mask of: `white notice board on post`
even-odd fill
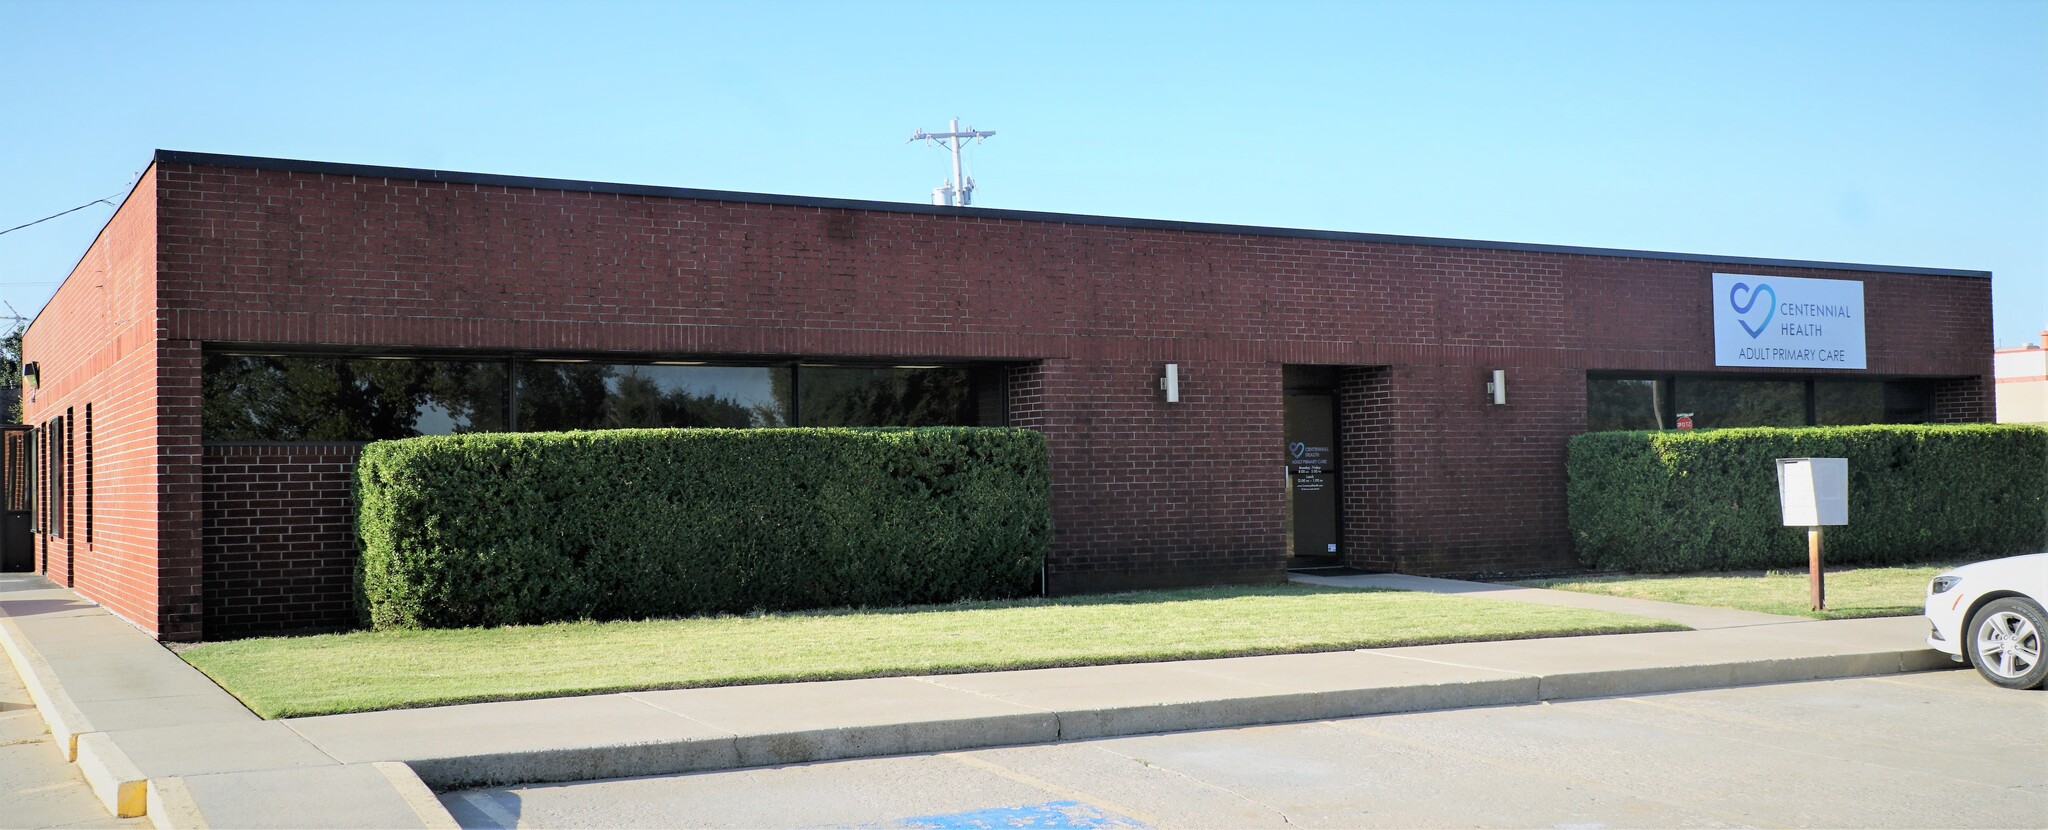
[[[1782,458],[1776,460],[1783,525],[1795,527],[1839,526],[1848,524],[1848,473],[1847,460],[1843,458]]]
[[[1862,281],[1832,280],[1718,273],[1713,275],[1713,316],[1716,366],[1857,369],[1867,368]]]

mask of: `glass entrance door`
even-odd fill
[[[1329,394],[1288,393],[1284,399],[1285,458],[1290,555],[1296,558],[1313,558],[1335,563],[1339,554],[1339,511],[1341,474],[1336,449],[1336,398]]]

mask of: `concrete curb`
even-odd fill
[[[1953,667],[1952,661],[1932,650],[1907,649],[1664,667],[1537,674],[1495,671],[1495,678],[1362,689],[1314,691],[1146,705],[1063,708],[1035,716],[1020,715],[659,741],[405,759],[425,784],[440,792],[481,787],[689,773],[920,753],[954,751],[1167,732],[1241,727],[1409,712],[1542,703],[1551,701],[1907,673]],[[928,679],[943,683],[950,675]]]
[[[525,783],[593,780],[716,771],[741,768],[733,739],[720,738],[619,745],[407,759],[404,763],[433,791],[442,792],[475,787]]]
[[[150,778],[119,743],[116,737],[148,735],[153,729],[99,730],[65,686],[62,676],[40,652],[18,622],[0,605],[0,650],[4,650],[58,747],[76,767],[101,805],[118,819],[146,816],[159,828],[204,828],[213,826],[207,817],[209,803],[225,805],[232,815],[234,799],[223,799],[218,792],[197,793],[186,776],[166,775]],[[364,816],[347,816],[349,804],[330,804],[305,819],[335,826],[397,827],[409,813],[421,827],[443,830],[460,826],[406,764],[393,762],[336,766],[326,760],[327,766],[253,771],[245,774],[257,778],[277,772],[305,779],[272,788],[313,798],[321,791],[333,789],[317,778],[327,771],[356,771],[355,778],[344,782],[357,799],[369,794],[376,781],[387,782],[393,794],[385,798],[383,811],[363,810]],[[228,728],[224,725],[192,723],[183,728]],[[228,826],[254,826],[245,817],[230,821]],[[238,702],[228,709],[245,714]],[[295,734],[280,725],[275,728],[287,735]],[[266,723],[250,716],[252,724]],[[135,629],[134,637],[148,636]],[[318,754],[308,744],[306,752]],[[200,779],[224,777],[201,775]]]
[[[113,816],[125,818],[144,815],[147,809],[147,792],[148,778],[107,733],[95,732],[79,736],[76,764],[94,793]]]
[[[1007,745],[1034,743],[1057,739],[1059,728],[1054,718],[1040,713],[833,729],[821,729],[739,736],[735,739],[736,767],[768,766],[826,760],[951,751],[974,748],[992,741]]]
[[[371,827],[399,826],[390,821],[409,814],[426,830],[459,830],[459,825],[431,791],[404,763],[381,762],[314,769],[275,770],[189,777],[173,776],[151,779],[148,785],[148,817],[159,830],[208,830],[215,827],[249,827],[266,825],[253,822],[248,803],[196,794],[194,784],[210,778],[232,778],[237,785],[251,778],[280,772],[300,779],[293,782],[308,802],[360,794],[330,791],[369,779],[388,783],[401,808],[372,814],[366,823],[363,816],[343,817],[338,821],[318,804],[293,806],[301,813],[276,826]],[[211,800],[216,808],[211,814],[206,805]],[[330,778],[323,773],[341,774]]]
[[[56,674],[13,620],[0,611],[0,647],[6,651],[18,674],[45,721],[53,738],[68,761],[76,761],[78,756],[77,740],[79,735],[93,731],[86,716],[65,692]]]
[[[376,762],[371,765],[383,776],[419,819],[426,830],[460,830],[460,826],[434,793],[408,765],[397,762]]]
[[[203,830],[209,826],[204,819],[203,812],[182,777],[166,777],[149,781],[147,787],[147,815],[158,830]]]

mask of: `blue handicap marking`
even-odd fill
[[[903,818],[887,826],[920,830],[1000,830],[1007,828],[1057,829],[1066,828],[1098,830],[1138,830],[1148,826],[1129,818],[1102,810],[1092,805],[1071,800],[946,814]]]

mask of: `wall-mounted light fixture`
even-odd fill
[[[35,362],[26,362],[22,368],[22,374],[26,385],[34,386],[39,388],[40,384],[40,370],[39,363]]]
[[[1164,392],[1166,403],[1178,403],[1180,399],[1180,385],[1178,363],[1166,363],[1164,369],[1164,374],[1159,383],[1160,387]]]
[[[1505,405],[1507,402],[1505,376],[1505,371],[1497,369],[1491,371],[1491,378],[1486,387],[1492,405]]]

